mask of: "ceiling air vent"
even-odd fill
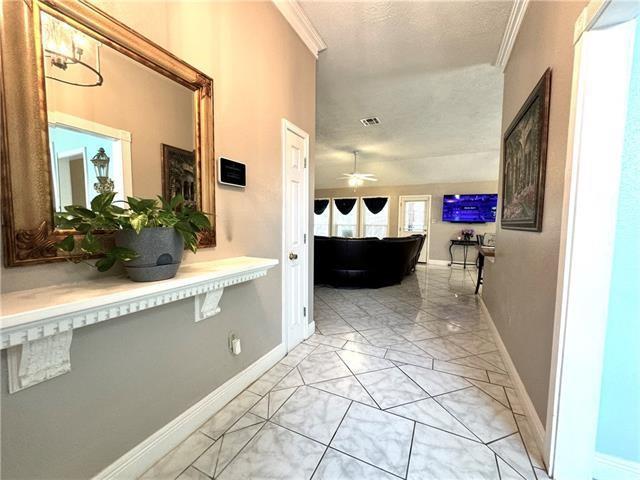
[[[377,117],[368,117],[370,118],[365,118],[360,120],[364,127],[377,125],[381,123],[379,118]]]

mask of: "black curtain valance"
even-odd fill
[[[386,204],[387,204],[388,198],[384,197],[373,197],[371,198],[363,198],[364,203],[367,208],[371,213],[376,214],[382,211]]]
[[[322,199],[318,200],[314,200],[314,213],[317,215],[321,215],[326,209],[329,203],[329,199]]]
[[[349,198],[345,199],[334,199],[335,204],[340,213],[344,215],[348,215],[352,210],[356,203],[357,199],[353,198]]]

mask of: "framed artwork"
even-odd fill
[[[170,199],[176,195],[181,194],[184,198],[186,204],[197,205],[196,177],[195,152],[185,150],[162,143],[162,162],[163,166],[162,185],[162,193],[164,198]]]
[[[541,231],[543,211],[548,134],[551,82],[551,69],[547,69],[504,134],[503,141],[503,178],[501,227],[505,229],[532,231]]]

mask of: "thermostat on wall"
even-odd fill
[[[219,157],[218,166],[218,180],[220,184],[243,188],[246,186],[246,168],[245,164],[223,157]]]

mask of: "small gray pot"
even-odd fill
[[[184,248],[184,241],[182,237],[175,229],[166,227],[143,228],[139,234],[130,229],[117,231],[115,235],[115,242],[117,246],[129,248],[135,251],[140,256],[130,261],[124,262],[124,266],[130,279],[137,282],[145,282],[162,280],[171,278],[175,276],[181,262]]]

